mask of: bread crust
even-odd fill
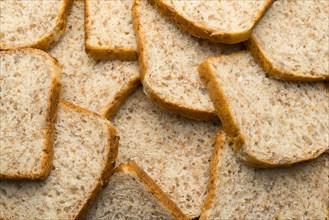
[[[204,25],[199,24],[194,21],[189,19],[178,13],[175,9],[168,5],[162,0],[147,0],[153,5],[154,5],[157,10],[166,17],[172,20],[177,27],[184,31],[185,31],[194,36],[216,42],[224,43],[229,44],[233,44],[241,42],[246,40],[250,37],[253,28],[258,22],[266,11],[275,0],[267,0],[264,8],[260,11],[258,13],[252,27],[241,32],[220,32],[216,30],[209,28]]]
[[[167,100],[157,94],[154,90],[150,88],[144,80],[147,71],[147,67],[146,60],[144,54],[145,47],[143,42],[144,36],[142,32],[139,28],[140,20],[137,9],[140,0],[136,0],[133,6],[133,24],[137,39],[137,46],[139,54],[139,65],[141,78],[145,93],[150,100],[157,104],[163,109],[167,111],[181,115],[188,118],[199,120],[205,120],[214,121],[218,120],[218,118],[215,111],[211,110],[206,110],[204,111],[196,109],[193,109],[171,101],[172,100]]]
[[[77,212],[74,219],[80,219],[89,207],[96,197],[99,192],[101,188],[108,180],[111,174],[114,167],[116,158],[118,153],[118,146],[120,137],[118,135],[116,130],[112,124],[104,117],[98,114],[85,109],[81,108],[63,100],[60,100],[60,105],[64,106],[80,114],[87,115],[100,118],[104,121],[104,125],[108,133],[108,144],[106,154],[109,156],[105,157],[108,159],[104,162],[100,177],[96,185],[94,185],[94,189],[92,189],[90,194],[83,203],[82,207]]]
[[[188,218],[184,214],[176,205],[162,190],[154,181],[151,177],[149,177],[145,171],[141,168],[133,161],[129,161],[128,163],[122,164],[121,164],[116,168],[115,169],[113,173],[117,173],[119,172],[130,173],[136,175],[143,183],[146,187],[149,192],[160,202],[161,202],[168,211],[179,220],[187,220]]]
[[[138,54],[136,50],[131,48],[125,47],[110,47],[106,48],[89,44],[90,29],[89,20],[90,16],[88,8],[89,8],[89,2],[88,0],[84,0],[85,4],[85,51],[93,58],[97,60],[117,60],[130,61],[134,61],[138,60]]]
[[[49,176],[52,169],[53,152],[54,144],[54,125],[56,118],[59,100],[60,95],[61,91],[61,70],[56,59],[52,57],[47,53],[37,49],[27,48],[23,48],[21,49],[16,49],[3,52],[6,53],[32,53],[37,54],[43,57],[49,61],[53,68],[51,84],[49,90],[49,96],[47,102],[47,113],[45,117],[45,139],[43,145],[42,153],[41,158],[41,166],[40,170],[36,173],[30,173],[9,175],[5,175],[0,173],[0,179],[21,179],[40,180],[45,179]]]
[[[241,160],[242,160],[247,164],[254,167],[263,168],[283,166],[290,166],[294,164],[303,162],[304,161],[311,160],[316,158],[326,150],[324,150],[315,155],[303,158],[299,160],[287,162],[279,164],[271,160],[260,160],[250,153],[244,152],[242,147],[245,143],[245,138],[243,134],[239,128],[232,114],[232,111],[228,103],[229,103],[222,88],[216,83],[216,79],[215,74],[211,69],[209,65],[209,60],[214,59],[221,57],[220,56],[211,58],[204,62],[199,66],[198,71],[201,77],[204,81],[206,85],[208,91],[217,111],[219,117],[222,123],[224,130],[232,140],[234,143],[234,150],[237,154]],[[247,51],[241,51],[229,55],[232,56],[242,53],[247,53]],[[226,56],[228,55],[221,55]]]
[[[318,75],[319,76],[313,75],[306,75],[295,72],[286,72],[277,67],[273,65],[268,57],[266,57],[264,50],[263,51],[261,47],[255,36],[251,35],[251,36],[248,41],[245,42],[245,45],[251,53],[255,59],[265,71],[273,77],[277,79],[282,80],[301,82],[305,82],[320,81],[329,80],[329,73],[326,75],[322,76]]]
[[[67,21],[67,17],[71,7],[73,0],[64,0],[63,6],[61,8],[58,14],[57,18],[57,22],[54,28],[49,33],[45,33],[41,38],[31,44],[26,44],[15,46],[4,46],[0,44],[0,50],[8,50],[22,48],[29,48],[29,47],[38,49],[46,51],[50,49],[54,46],[55,46],[61,37],[65,32]]]

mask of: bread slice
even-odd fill
[[[151,178],[147,175],[143,169],[138,166],[135,162],[132,161],[126,164],[120,164],[114,171],[114,173],[111,177],[108,186],[101,192],[99,197],[88,212],[85,218],[89,220],[116,219],[161,219],[165,220],[174,219],[188,219],[182,212],[169,198]]]
[[[108,61],[97,61],[89,57],[85,52],[84,17],[84,1],[75,1],[68,19],[68,25],[67,32],[58,44],[50,52],[63,66],[63,91],[62,98],[72,103],[107,117],[111,116],[126,97],[140,85],[138,63],[136,62]]]
[[[212,159],[212,168],[213,168],[209,182],[209,190],[205,208],[201,216],[200,220],[211,219],[294,219],[328,219],[329,215],[328,209],[329,199],[329,154],[324,154],[315,160],[300,164],[287,168],[257,169],[247,166],[243,163],[235,156],[231,145],[228,141],[223,132],[219,132],[217,136],[216,145],[216,151],[215,155]]]
[[[63,101],[61,101],[58,112],[58,116],[56,126],[56,136],[54,154],[53,169],[50,176],[46,180],[38,182],[26,181],[1,181],[0,184],[0,219],[77,219],[82,213],[93,199],[99,190],[104,181],[108,178],[109,172],[113,166],[117,153],[117,146],[119,138],[110,122],[94,113],[85,110]]]
[[[301,81],[316,81],[329,79],[329,19],[328,15],[329,11],[329,1],[325,0],[317,0],[299,1],[284,0],[280,1],[276,1],[256,27],[253,32],[247,46],[251,51],[254,56],[265,70],[275,78],[286,80]]]
[[[266,10],[274,0],[262,0],[240,1],[199,1],[182,0],[178,1],[174,0],[148,0],[153,4],[155,4],[157,8],[162,14],[170,19],[181,29],[195,36],[210,40],[216,42],[227,43],[232,44],[241,42],[246,40],[249,38],[253,28],[260,19]]]
[[[1,0],[0,3],[1,12],[0,17],[0,50],[4,50],[27,47],[31,47],[46,50],[55,45],[65,31],[67,15],[73,0],[50,0],[28,1]]]
[[[132,12],[133,0],[111,0],[113,1],[101,0],[97,1],[91,0],[85,0],[85,21],[86,45],[85,43],[86,50],[94,59],[104,59],[111,60],[115,59],[124,60],[138,60],[137,50],[136,39],[132,22]]]
[[[204,86],[197,72],[197,67],[201,62],[209,57],[240,48],[237,46],[233,46],[218,44],[214,44],[194,38],[176,28],[172,23],[160,14],[145,0],[137,0],[133,7],[133,19],[135,30],[137,34],[137,41],[140,54],[139,58],[142,81],[145,91],[150,99],[158,104],[163,108],[169,111],[181,114],[181,115],[196,119],[217,119],[214,107]]]
[[[136,161],[177,205],[188,217],[192,218],[200,215],[208,178],[209,174],[209,163],[213,150],[213,143],[216,132],[220,126],[215,122],[203,122],[192,120],[163,111],[149,101],[141,89],[128,98],[116,115],[112,120],[117,129],[121,138],[117,163],[122,163],[131,160]]]
[[[199,68],[199,72],[204,79],[224,128],[229,135],[235,138],[236,144],[235,149],[243,160],[259,167],[288,165],[306,160],[314,159],[329,148],[329,135],[329,122],[328,118],[329,106],[329,91],[323,83],[292,83],[279,81],[267,76],[263,70],[254,60],[249,52],[245,51],[239,53],[212,58],[202,64]]]
[[[53,146],[53,124],[59,99],[61,71],[55,60],[45,52],[35,49],[16,49],[18,50],[0,51],[1,66],[0,87],[1,88],[0,97],[1,108],[0,113],[0,179],[6,178],[13,179],[44,179],[49,175],[52,166]]]

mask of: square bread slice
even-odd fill
[[[54,129],[53,122],[56,114],[60,93],[60,86],[61,70],[57,64],[56,60],[43,51],[35,49],[18,49],[7,51],[0,51],[0,67],[1,71],[0,82],[0,102],[1,106],[0,113],[0,179],[6,178],[13,179],[43,179],[49,176],[52,166]]]
[[[212,168],[211,177],[209,180],[209,189],[208,196],[205,203],[205,208],[201,216],[200,220],[229,219],[251,219],[255,220],[274,219],[280,220],[289,219],[322,219],[324,220],[329,218],[329,184],[329,154],[324,154],[315,160],[285,168],[257,169],[247,166],[236,157],[228,140],[223,132],[219,132],[217,136],[216,145],[216,151],[212,160]]]
[[[67,15],[73,0],[23,0],[19,1],[15,0],[0,0],[0,7],[1,11],[0,16],[0,50],[4,50],[27,47],[31,47],[40,49],[47,50],[56,44],[56,43],[65,32]]]
[[[123,60],[138,60],[136,39],[132,22],[132,8],[134,1],[132,0],[110,0],[112,1],[104,0],[85,0],[85,28],[86,40],[85,45],[87,53],[95,59],[103,59],[112,60],[116,59]]]
[[[135,162],[131,161],[125,164],[120,164],[115,170],[109,181],[108,185],[101,191],[100,195],[86,215],[86,219],[90,220],[125,219],[156,219],[161,220],[188,219],[176,205],[146,173],[143,169],[138,166]]]
[[[186,0],[149,0],[162,14],[170,19],[181,29],[195,36],[217,42],[233,44],[247,40],[249,38],[253,28],[260,19],[266,10],[274,0],[239,0],[230,1],[226,0],[222,1]]]
[[[188,119],[174,114],[168,113],[159,108],[148,100],[141,88],[134,94],[128,98],[116,115],[112,120],[117,129],[121,138],[117,163],[126,162],[130,160],[135,160],[190,219],[200,215],[208,180],[210,159],[213,151],[214,138],[219,127],[219,122],[204,122]]]
[[[212,58],[199,66],[199,72],[204,79],[211,97],[217,110],[226,132],[235,139],[236,143],[235,149],[242,160],[259,167],[274,166],[282,166],[316,158],[322,153],[329,149],[329,122],[328,118],[329,108],[329,90],[324,83],[295,83],[280,81],[268,76],[256,62],[249,52],[246,51]]]
[[[56,125],[56,136],[54,154],[53,169],[50,176],[45,180],[37,182],[27,181],[0,181],[0,219],[60,219],[71,220],[79,218],[99,191],[103,182],[108,179],[110,171],[113,167],[117,153],[117,147],[119,139],[115,129],[108,120],[96,114],[80,108],[61,100],[59,107]]]
[[[265,70],[274,77],[279,79],[297,81],[310,81],[329,80],[329,0],[311,0],[303,1],[281,0],[275,2],[266,13],[254,30],[249,41],[246,44],[254,56]]]
[[[227,52],[239,49],[241,47],[219,44],[215,44],[195,38],[184,32],[178,29],[168,20],[159,13],[145,0],[137,0],[133,7],[133,19],[135,30],[137,34],[137,42],[139,50],[139,57],[142,82],[146,93],[149,99],[158,104],[166,110],[194,119],[208,120],[219,119],[216,115],[214,107],[210,99],[205,87],[200,78],[197,71],[197,66],[207,58]]]
[[[62,98],[74,104],[105,116],[109,117],[113,114],[124,99],[140,84],[138,62],[106,61],[97,61],[88,56],[85,51],[84,13],[84,1],[74,1],[71,11],[68,17],[68,23],[67,32],[56,46],[50,52],[63,66],[63,77],[62,81],[63,89]]]

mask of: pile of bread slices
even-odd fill
[[[0,85],[0,219],[34,219],[51,220],[88,219],[92,220],[141,219],[207,219],[212,220],[329,219],[329,146],[329,0],[206,0],[22,0],[0,0],[0,56],[1,60]]]

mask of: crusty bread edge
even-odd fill
[[[165,208],[174,216],[178,219],[182,220],[186,220],[189,219],[177,206],[163,191],[149,175],[133,161],[129,161],[129,162],[124,164],[120,164],[115,170],[114,173],[121,172],[132,174],[138,177],[138,178],[144,185],[147,190],[161,203],[162,203]]]
[[[277,67],[272,64],[270,60],[266,55],[264,51],[261,47],[259,43],[254,35],[251,35],[251,36],[248,41],[245,42],[245,45],[251,53],[255,59],[265,71],[273,77],[280,80],[294,81],[301,82],[305,82],[320,81],[329,80],[329,73],[325,76],[308,75],[304,75],[296,72],[286,72]]]
[[[215,74],[212,70],[210,66],[211,60],[219,58],[225,56],[232,56],[245,53],[248,53],[248,51],[241,51],[226,55],[222,55],[215,57],[210,58],[201,64],[198,69],[199,73],[201,77],[204,81],[206,85],[208,91],[216,109],[219,117],[222,123],[224,130],[233,141],[234,143],[234,151],[238,154],[239,158],[247,164],[254,167],[263,168],[273,167],[290,166],[294,164],[300,163],[304,161],[311,160],[316,158],[327,150],[324,150],[318,152],[318,153],[302,159],[294,161],[277,164],[272,161],[268,160],[259,160],[253,155],[248,152],[244,152],[243,147],[241,147],[245,144],[245,140],[244,136],[237,125],[233,116],[232,111],[229,106],[227,98],[224,92],[217,82]]]
[[[0,174],[0,179],[24,179],[39,180],[46,179],[49,175],[52,169],[52,165],[54,142],[54,125],[56,117],[59,100],[61,89],[61,69],[58,64],[57,60],[45,52],[37,49],[27,48],[20,49],[16,49],[7,51],[4,53],[33,53],[43,57],[48,61],[52,67],[53,71],[51,74],[52,75],[51,84],[49,90],[49,96],[47,99],[47,103],[45,121],[46,124],[44,128],[45,134],[42,152],[40,160],[41,166],[39,170],[35,173],[13,174],[6,175]]]
[[[89,40],[90,38],[90,24],[89,20],[90,16],[89,9],[89,0],[84,0],[85,4],[85,47],[86,53],[87,53],[93,58],[97,60],[117,60],[130,61],[134,61],[138,59],[138,54],[136,50],[136,49],[125,47],[102,47],[94,45],[91,44]]]
[[[85,115],[89,115],[100,119],[104,121],[104,126],[108,133],[108,144],[106,154],[106,161],[104,161],[98,181],[93,187],[89,194],[85,199],[81,208],[77,210],[74,214],[74,219],[80,219],[89,207],[96,197],[99,192],[101,188],[108,180],[111,174],[115,164],[115,162],[118,152],[119,137],[116,130],[112,124],[104,117],[98,114],[85,109],[79,107],[63,100],[60,100],[60,105],[73,111],[77,113]]]
[[[57,22],[55,26],[49,33],[45,33],[41,38],[31,44],[24,44],[13,46],[4,46],[0,44],[0,50],[6,50],[22,48],[27,48],[29,47],[38,49],[46,51],[52,48],[59,40],[66,30],[67,17],[71,7],[73,0],[64,0],[63,6],[61,8],[57,17]]]
[[[195,22],[187,18],[180,14],[172,7],[167,4],[161,0],[148,0],[159,12],[169,19],[172,20],[175,25],[182,30],[185,31],[194,36],[216,42],[224,43],[229,44],[233,44],[241,42],[247,40],[252,32],[252,30],[261,18],[265,12],[271,5],[275,0],[267,0],[263,8],[258,13],[256,17],[253,21],[252,25],[243,31],[239,32],[230,32],[226,30],[220,31],[220,32],[213,29],[209,28],[204,25]]]
[[[144,91],[149,99],[153,102],[157,104],[163,109],[170,112],[182,115],[182,116],[198,120],[218,120],[218,118],[215,111],[209,110],[203,110],[193,109],[189,107],[183,106],[165,99],[157,94],[144,80],[147,70],[146,58],[144,57],[145,51],[144,53],[145,48],[143,40],[144,39],[144,35],[140,29],[140,19],[138,14],[138,10],[137,8],[140,0],[135,0],[132,11],[133,11],[133,24],[136,35],[137,41],[137,46],[139,54],[139,64],[140,72],[142,83],[144,87]]]

